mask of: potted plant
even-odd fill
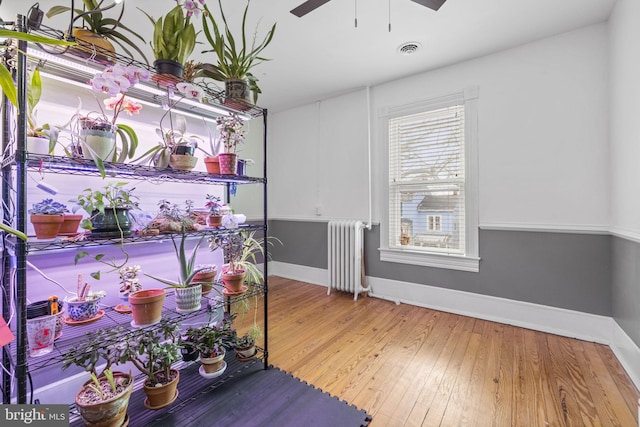
[[[155,130],[160,139],[157,145],[151,148],[134,161],[152,164],[159,169],[164,169],[171,165],[171,169],[182,170],[190,170],[194,168],[197,162],[197,157],[193,156],[201,138],[195,135],[191,135],[186,132],[187,125],[186,118],[181,115],[177,115],[174,120],[172,113],[173,107],[183,99],[201,99],[204,91],[199,87],[191,83],[181,82],[176,85],[176,89],[181,96],[173,100],[168,92],[168,107],[160,120],[160,127]],[[165,128],[164,124],[165,120],[169,120],[169,126]]]
[[[221,29],[206,5],[204,6],[205,12],[202,18],[203,31],[211,49],[203,51],[203,53],[214,53],[218,63],[206,63],[198,65],[199,75],[218,81],[225,82],[226,102],[237,105],[241,108],[245,108],[249,104],[248,97],[249,91],[253,92],[253,102],[256,103],[260,90],[257,84],[258,80],[251,71],[253,67],[266,60],[259,55],[269,44],[273,38],[277,24],[272,26],[261,42],[256,44],[256,39],[254,35],[252,44],[248,46],[245,26],[249,4],[248,0],[244,10],[241,28],[241,34],[234,37],[229,27],[222,7],[221,0],[218,0],[220,13],[225,29]]]
[[[222,268],[222,280],[228,293],[235,294],[244,292],[248,288],[244,285],[245,279],[252,283],[260,283],[263,278],[262,270],[255,265],[257,253],[264,253],[261,241],[254,238],[255,230],[249,233],[241,232],[224,233],[214,236],[209,239],[209,246],[212,251],[222,247],[224,254],[224,258],[227,263]]]
[[[206,194],[207,203],[205,205],[209,210],[208,225],[214,227],[218,227],[222,225],[222,213],[221,209],[225,205],[221,203],[221,198],[214,195]]]
[[[178,246],[175,239],[172,235],[172,241],[179,268],[179,277],[177,281],[161,278],[148,274],[144,274],[176,290],[176,310],[181,313],[187,313],[199,310],[201,307],[202,287],[200,283],[192,281],[194,277],[200,270],[195,268],[196,255],[204,237],[199,238],[190,254],[188,255],[185,247],[188,235],[183,232]]]
[[[123,163],[128,158],[133,158],[138,144],[138,139],[134,129],[127,125],[116,123],[120,113],[124,111],[129,115],[138,114],[142,107],[139,103],[131,100],[125,95],[130,88],[141,81],[149,81],[150,72],[142,67],[114,65],[108,67],[101,73],[95,75],[90,82],[91,89],[95,93],[106,93],[111,97],[103,101],[104,108],[99,101],[100,113],[76,117],[76,133],[80,138],[77,149],[86,159],[93,160],[100,171],[103,178],[105,177],[104,161]],[[113,116],[108,118],[105,110],[113,110]],[[116,144],[117,136],[120,142],[120,148]]]
[[[71,23],[70,33],[79,44],[70,51],[81,57],[91,57],[103,62],[115,62],[115,48],[111,42],[116,43],[128,56],[133,57],[130,48],[136,51],[147,63],[148,61],[144,53],[124,32],[128,33],[140,40],[143,44],[146,43],[143,37],[123,24],[121,20],[124,14],[124,2],[116,19],[106,16],[103,12],[116,6],[118,2],[113,3],[112,5],[103,7],[103,0],[83,0],[84,9],[76,9],[72,11],[77,14]],[[69,6],[52,6],[45,15],[49,18],[72,10]],[[73,27],[81,17],[84,27]]]
[[[237,175],[237,146],[244,142],[244,123],[237,114],[233,113],[227,116],[221,116],[216,119],[218,134],[219,132],[219,140],[222,144],[225,152],[219,153],[218,157],[220,166],[220,173],[227,175]]]
[[[123,239],[131,234],[131,220],[129,214],[130,210],[138,208],[137,196],[132,194],[135,188],[126,189],[127,182],[109,182],[102,189],[96,190],[86,188],[72,201],[89,214],[89,218],[84,218],[81,223],[82,228],[91,232],[89,237],[96,238],[118,238]],[[129,259],[129,255],[121,239],[120,249],[124,256],[124,261],[118,261],[115,257],[106,259],[104,254],[91,255],[87,250],[77,253],[73,262],[77,265],[82,258],[90,257],[98,262],[109,266],[113,272],[125,266]],[[101,271],[95,271],[90,274],[94,279],[99,280],[101,276]]]
[[[76,406],[82,418],[87,426],[122,426],[125,420],[130,397],[133,387],[134,381],[132,373],[114,372],[112,366],[126,361],[125,347],[120,342],[127,332],[121,327],[91,331],[87,333],[81,344],[65,352],[64,357],[63,370],[72,365],[81,367],[91,374],[91,379],[82,386],[75,398]],[[102,360],[106,361],[106,366],[99,375],[96,370],[96,365]]]
[[[246,361],[250,360],[254,358],[257,352],[255,344],[255,338],[251,333],[247,333],[239,337],[234,340],[233,345],[236,357],[240,361]]]
[[[79,324],[80,323],[87,323],[96,319],[104,315],[104,311],[100,312],[99,307],[99,302],[107,293],[103,291],[91,291],[91,286],[83,280],[82,274],[79,274],[78,276],[76,297],[71,298],[66,301],[66,305],[69,318],[66,322]]]
[[[30,215],[30,220],[34,227],[35,234],[38,239],[50,239],[56,237],[64,220],[64,212],[68,211],[66,206],[64,204],[57,202],[52,199],[45,199],[31,206],[33,208],[28,211]]]
[[[91,216],[82,220],[81,227],[91,231],[94,236],[124,237],[130,234],[131,220],[129,216],[130,210],[139,208],[138,197],[132,194],[135,188],[125,188],[127,182],[109,182],[103,188],[96,190],[89,188],[84,189],[73,201],[81,208]]]
[[[201,231],[204,227],[195,221],[196,213],[193,209],[193,201],[189,200],[185,200],[183,209],[178,203],[176,203],[163,199],[158,202],[159,213],[156,216],[147,226],[147,230],[156,230],[160,233],[177,233],[185,231]]]
[[[202,365],[200,372],[203,377],[212,377],[212,374],[221,374],[226,367],[224,359],[226,353],[224,345],[231,345],[235,336],[235,332],[231,327],[232,317],[225,315],[221,326],[207,324],[198,328],[194,327],[190,327],[186,332],[188,343],[198,350],[199,354],[199,358]]]
[[[142,290],[142,286],[138,277],[138,273],[140,272],[140,265],[134,265],[132,266],[126,266],[118,270],[120,278],[119,297],[122,302],[115,307],[115,310],[121,313],[130,313],[131,309],[129,305],[129,294]]]
[[[172,320],[162,320],[158,326],[142,329],[126,335],[124,352],[126,359],[130,361],[145,375],[144,390],[147,397],[144,404],[148,409],[155,410],[163,408],[171,404],[178,397],[177,386],[180,375],[178,369],[172,369],[172,364],[180,359],[180,328],[178,323]]]
[[[174,83],[183,77],[184,65],[195,48],[197,34],[193,25],[190,21],[192,15],[201,13],[200,5],[204,0],[183,2],[187,12],[185,17],[183,6],[179,3],[164,16],[156,20],[146,12],[142,11],[149,19],[154,29],[151,45],[155,59],[154,66],[162,81],[168,79],[168,83]]]
[[[58,129],[47,124],[39,126],[37,120],[36,108],[40,100],[42,93],[42,82],[38,65],[28,74],[27,97],[27,151],[31,153],[44,155],[52,153],[57,142],[58,133]]]

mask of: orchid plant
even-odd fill
[[[97,93],[106,93],[111,97],[104,100],[105,109],[114,111],[110,124],[115,125],[119,114],[123,111],[130,115],[138,114],[142,107],[138,102],[135,102],[125,96],[127,91],[138,83],[149,81],[150,77],[150,72],[142,67],[132,66],[113,65],[106,68],[103,72],[96,75],[90,82],[92,90]],[[103,115],[106,116],[103,109]]]
[[[184,99],[194,99],[200,101],[203,96],[203,89],[195,84],[186,82],[182,82],[175,85],[175,90],[171,87],[167,88],[167,97],[168,101],[165,105],[166,110],[160,120],[160,127],[155,130],[160,138],[159,144],[151,148],[134,161],[144,163],[154,164],[157,168],[162,169],[168,167],[170,155],[175,153],[176,147],[183,145],[190,145],[196,147],[201,138],[195,135],[187,135],[186,130],[187,122],[184,116],[178,115],[174,118],[172,114],[172,110],[178,103]],[[162,125],[168,118],[170,127],[166,128]],[[179,96],[174,93],[177,92]]]
[[[216,119],[217,128],[219,135],[219,141],[221,141],[227,153],[236,153],[237,145],[244,142],[244,135],[243,120],[235,113],[231,113],[227,116],[221,116]]]
[[[134,129],[127,125],[116,123],[121,112],[125,111],[129,115],[138,114],[141,109],[141,105],[125,96],[129,89],[140,82],[144,82],[150,79],[150,72],[144,68],[133,66],[113,65],[108,67],[101,73],[96,74],[88,83],[94,93],[106,94],[111,97],[103,101],[104,107],[98,102],[101,114],[97,116],[93,115],[83,116],[77,118],[78,125],[83,129],[89,129],[107,131],[115,131],[121,142],[121,149],[113,151],[113,156],[105,159],[91,153],[94,160],[104,179],[105,171],[103,161],[117,162],[122,163],[128,158],[133,158],[138,144],[138,139]],[[106,110],[114,112],[111,118],[107,117]]]

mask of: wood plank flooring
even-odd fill
[[[597,344],[408,305],[396,305],[390,302],[362,296],[355,303],[351,294],[334,292],[328,297],[323,287],[272,276],[269,283],[269,343],[270,363],[368,412],[373,416],[372,427],[395,426],[523,426],[609,426],[638,427],[637,401],[640,395],[608,347]],[[253,321],[252,312],[245,321]]]

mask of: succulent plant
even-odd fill
[[[57,202],[52,199],[45,199],[38,203],[32,205],[32,209],[28,211],[31,214],[59,215],[64,213],[69,212],[67,208],[64,204]]]

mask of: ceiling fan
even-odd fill
[[[293,14],[298,17],[301,17],[314,10],[324,4],[331,0],[308,0],[303,3],[290,11]],[[445,2],[447,0],[411,0],[417,3],[424,6],[437,11]]]

